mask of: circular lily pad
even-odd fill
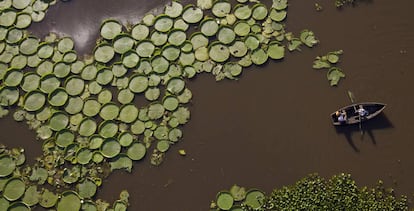
[[[126,147],[130,146],[132,143],[134,139],[134,137],[130,134],[132,133],[126,132],[122,132],[120,135],[119,133],[118,140],[121,146]]]
[[[42,59],[46,59],[52,57],[54,53],[54,47],[47,43],[41,43],[39,47],[38,48],[37,55]]]
[[[284,56],[285,47],[281,45],[277,42],[271,42],[268,47],[268,48],[267,52],[270,58],[275,59],[282,59]]]
[[[155,46],[160,46],[164,45],[167,41],[168,39],[168,35],[165,33],[159,32],[157,31],[153,31],[151,35],[151,38],[150,39]]]
[[[169,16],[165,15],[159,15],[155,20],[154,28],[158,31],[163,32],[167,32],[172,28],[174,23],[172,19]]]
[[[113,45],[114,51],[119,54],[122,54],[127,52],[127,51],[131,50],[135,43],[134,39],[127,34],[119,34],[115,39]]]
[[[60,87],[60,80],[52,74],[48,74],[41,77],[40,82],[40,90],[44,92],[45,93],[50,93],[52,92],[59,87]]]
[[[170,146],[170,142],[166,140],[162,140],[158,142],[157,145],[157,150],[161,152],[165,152],[168,151],[168,150]]]
[[[158,103],[153,103],[155,104],[151,104],[148,109],[148,116],[149,118],[154,120],[157,119],[161,118],[164,114],[165,109],[162,105]]]
[[[155,49],[155,47],[153,43],[149,40],[143,40],[137,44],[136,51],[140,57],[151,57]]]
[[[64,148],[68,146],[73,143],[75,139],[75,135],[68,129],[64,129],[60,131],[56,134],[56,145],[57,145]]]
[[[230,210],[233,205],[234,201],[233,197],[232,196],[229,192],[225,191],[220,191],[222,192],[219,192],[216,198],[217,198],[217,206],[222,210]]]
[[[185,81],[179,78],[173,78],[169,80],[167,85],[167,89],[170,93],[178,95],[179,94],[183,91],[185,87]]]
[[[55,106],[57,107],[62,106],[66,103],[69,97],[65,90],[66,89],[61,88],[57,88],[59,89],[56,89],[48,95],[48,100],[50,105]]]
[[[66,52],[63,56],[63,57],[62,61],[68,64],[71,63],[75,62],[77,59],[77,55],[76,51],[72,50],[73,51]]]
[[[80,123],[79,130],[79,135],[87,137],[90,136],[95,133],[95,132],[97,128],[97,123],[91,118],[86,118]]]
[[[104,140],[103,137],[100,136],[96,134],[97,135],[93,135],[89,137],[89,149],[95,150],[93,149],[99,149],[101,146]]]
[[[130,159],[135,160],[140,160],[145,156],[146,152],[146,147],[141,143],[134,143],[128,148],[127,153],[127,155]]]
[[[178,108],[179,104],[179,100],[176,97],[172,96],[168,96],[164,98],[163,103],[164,108],[169,111],[173,111]]]
[[[105,103],[107,104],[103,105],[99,113],[100,117],[105,120],[112,120],[118,117],[120,109],[116,104],[112,103]]]
[[[147,89],[148,85],[148,78],[144,76],[138,75],[132,77],[129,84],[129,88],[132,92],[136,93],[140,93],[144,92]]]
[[[121,146],[117,140],[113,138],[107,138],[109,139],[105,139],[103,143],[102,142],[101,151],[102,155],[107,158],[112,158],[116,156],[120,153],[121,149]]]
[[[181,139],[182,135],[183,135],[181,130],[177,128],[173,128],[173,129],[169,131],[168,135],[168,139],[173,142],[176,142]],[[172,126],[176,126],[175,124]]]
[[[210,46],[208,54],[211,59],[216,62],[224,62],[229,59],[230,55],[230,52],[228,47],[227,46],[220,43],[215,43]]]
[[[190,38],[190,39],[193,49],[197,50],[198,48],[203,47],[207,47],[209,42],[208,38],[206,36],[199,32],[195,32],[197,33],[192,34]]]
[[[111,46],[108,44],[101,44],[95,48],[94,54],[95,60],[99,62],[106,63],[110,61],[114,56],[115,55],[115,51],[112,46]]]
[[[96,79],[97,83],[104,86],[105,85],[107,85],[112,82],[113,78],[113,74],[111,70],[105,68],[98,71]]]
[[[189,4],[183,9],[183,13],[182,16],[183,20],[187,22],[188,23],[192,24],[197,23],[202,19],[204,15],[203,16],[203,11],[199,8],[198,8],[193,5]]]
[[[98,114],[101,108],[101,105],[96,99],[90,98],[84,102],[82,113],[89,117],[92,117]]]
[[[236,7],[234,9],[234,14],[238,19],[245,20],[249,18],[250,18],[250,17],[252,13],[252,9],[250,9],[248,5],[238,4],[240,5],[236,5]]]
[[[19,49],[22,54],[27,55],[32,55],[36,53],[39,45],[39,39],[38,39],[34,37],[29,37],[25,39],[20,43],[20,47]],[[20,18],[20,15],[19,16]]]
[[[82,79],[87,80],[91,80],[95,79],[96,76],[98,71],[97,67],[93,64],[88,64],[90,65],[85,66],[82,71],[80,75]]]
[[[180,46],[185,42],[187,37],[186,38],[186,34],[183,30],[175,29],[169,33],[168,40],[168,42],[172,45],[176,46]]]
[[[176,18],[180,16],[183,10],[183,6],[179,2],[173,1],[172,0],[171,4],[166,6],[164,12],[166,15],[172,18]]]
[[[161,56],[156,56],[151,59],[151,65],[153,69],[154,72],[161,74],[167,71],[169,66],[169,63],[167,59]]]
[[[21,83],[21,87],[24,91],[29,92],[35,90],[39,87],[40,81],[40,76],[38,75],[34,72],[29,72],[25,74],[24,73],[24,77]]]
[[[92,181],[88,179],[85,180],[77,186],[78,188],[78,192],[80,197],[85,198],[92,198],[96,193],[97,189],[97,185]]]
[[[241,57],[245,56],[248,50],[248,49],[245,43],[241,41],[235,41],[229,48],[230,54],[236,57]]]
[[[30,185],[26,190],[24,195],[22,199],[23,203],[27,206],[33,206],[37,204],[39,202],[40,194],[37,190],[37,186],[35,185]],[[30,208],[27,209],[30,210]]]
[[[99,136],[100,134],[103,138],[107,138],[114,137],[118,132],[119,127],[118,125],[115,121],[109,120],[105,121],[103,121],[99,126]]]
[[[65,107],[65,111],[69,113],[70,114],[76,114],[82,111],[84,105],[84,101],[79,97],[69,97],[68,101]]]
[[[287,16],[287,12],[284,10],[279,10],[279,11],[273,8],[272,9],[269,15],[269,17],[274,21],[279,22],[283,21],[286,17]]]
[[[54,206],[59,198],[58,195],[54,194],[55,193],[48,191],[46,188],[43,193],[41,195],[39,203],[42,207],[46,208],[50,208]]]
[[[15,87],[1,87],[0,90],[0,105],[4,106],[8,106],[13,105],[19,100],[19,90]]]
[[[135,121],[131,126],[131,132],[134,134],[142,134],[145,130],[145,123],[139,120]]]
[[[82,165],[86,165],[87,164],[91,161],[93,154],[91,150],[87,148],[82,148],[78,149],[76,156],[77,160],[78,163]]]
[[[216,35],[217,31],[218,31],[219,27],[218,23],[212,18],[207,18],[202,21],[200,25],[201,29],[200,28],[201,33],[202,33],[206,36],[211,36]]]
[[[7,199],[9,201],[14,201],[22,197],[25,192],[25,185],[23,181],[21,179],[17,178],[13,178],[9,180],[8,180],[4,186],[3,189],[3,197]]]
[[[16,167],[16,163],[15,162],[11,157],[6,155],[2,155],[1,157],[0,155],[0,177],[5,177],[9,175],[14,171]]]
[[[248,35],[244,41],[246,45],[246,47],[250,49],[250,50],[254,50],[258,48],[260,44],[260,42],[258,38],[254,35],[249,35],[249,37]]]
[[[168,60],[169,61],[174,61],[179,58],[181,51],[178,47],[171,45],[167,45],[162,48],[162,56]]]
[[[263,20],[267,17],[268,13],[267,7],[265,5],[261,4],[257,4],[253,6],[252,11],[252,17],[256,20]]]
[[[22,80],[24,76],[24,74],[20,71],[17,69],[10,69],[9,72],[8,70],[4,76],[4,84],[8,86],[13,87],[18,86]]]
[[[219,29],[217,36],[217,38],[221,43],[226,44],[232,43],[235,39],[236,38],[236,34],[230,27],[224,26]]]
[[[67,52],[73,50],[74,46],[74,40],[73,42],[72,38],[68,37],[64,37],[60,39],[57,46],[58,51],[62,53],[66,53]]]
[[[249,206],[253,208],[253,209],[257,209],[261,207],[264,202],[263,200],[265,200],[265,196],[264,193],[259,190],[251,189],[253,190],[249,190],[246,194],[246,197],[244,203]]]
[[[24,98],[24,109],[28,111],[37,111],[39,110],[45,105],[46,101],[46,97],[42,92],[38,91],[31,91],[26,94]]]
[[[135,105],[131,104],[127,104],[123,106],[122,105],[119,115],[119,119],[124,122],[127,123],[131,123],[137,119],[138,115],[138,109]]]
[[[249,24],[247,22],[243,21],[240,21],[236,23],[234,27],[234,32],[239,36],[247,36],[250,32],[250,28],[251,28]]]
[[[125,67],[129,68],[133,68],[137,66],[138,63],[140,58],[136,52],[131,50],[131,51],[126,52],[122,57],[122,63]]]
[[[133,101],[134,97],[134,93],[131,92],[130,89],[123,89],[118,92],[117,100],[122,104],[127,104]]]
[[[51,117],[49,120],[49,126],[52,130],[57,131],[59,131],[66,128],[69,123],[69,117],[63,112],[55,112]]]
[[[122,32],[122,26],[118,21],[110,19],[111,20],[106,20],[101,26],[100,33],[103,38],[110,40],[114,39],[116,36]]]
[[[141,24],[137,24],[132,28],[131,35],[134,39],[138,41],[146,39],[148,36],[150,31],[148,27],[148,26]]]
[[[213,6],[211,11],[216,17],[221,18],[225,17],[227,15],[231,12],[231,4],[229,2],[225,1],[216,1]]]
[[[253,63],[257,65],[261,65],[265,63],[268,59],[269,56],[268,55],[263,49],[259,48],[254,50],[253,50],[251,54],[251,58]]]
[[[69,211],[80,210],[81,206],[81,200],[77,194],[78,193],[76,193],[72,191],[66,191],[68,192],[64,192],[61,197],[57,204],[57,211]]]
[[[176,29],[187,31],[188,27],[189,29],[189,24],[188,24],[181,18],[179,18],[175,20],[173,28]]]
[[[62,61],[60,62],[55,63],[54,67],[53,72],[54,75],[59,78],[65,78],[70,72],[70,65],[66,64],[66,63]]]

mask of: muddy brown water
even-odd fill
[[[271,61],[261,67],[252,67],[244,71],[240,80],[216,82],[211,75],[199,75],[187,83],[194,96],[190,106],[191,120],[184,128],[184,139],[167,153],[165,163],[159,167],[150,166],[147,161],[135,163],[132,174],[119,171],[111,175],[104,183],[97,196],[112,203],[123,188],[130,192],[130,210],[207,210],[216,193],[235,184],[247,187],[257,187],[269,193],[273,188],[291,184],[308,174],[316,172],[327,178],[342,172],[351,173],[359,186],[373,186],[380,178],[389,187],[393,187],[397,194],[406,194],[412,200],[414,191],[414,132],[414,100],[413,96],[414,62],[414,0],[391,1],[387,0],[364,1],[356,6],[337,10],[331,0],[309,1],[290,0],[286,29],[297,34],[305,27],[314,31],[321,43],[313,49],[302,48],[301,52],[288,53],[283,61]],[[70,35],[75,38],[77,51],[82,54],[90,53],[98,36],[99,25],[104,18],[112,17],[135,23],[149,10],[160,7],[168,1],[100,0],[74,0],[69,3],[61,3],[51,8],[43,22],[32,26],[30,30],[40,36],[52,31]],[[330,123],[329,114],[338,108],[350,103],[346,91],[351,90],[359,101],[375,101],[387,103],[387,107],[381,116],[362,125],[364,135],[360,133],[358,126],[335,128]],[[28,130],[24,124],[16,123],[10,117],[0,120],[1,142],[11,147],[24,146],[30,160],[41,154],[41,144],[33,140],[35,134]],[[340,48],[344,50],[340,65],[347,77],[336,87],[330,87],[324,70],[313,70],[311,66],[315,57]],[[323,6],[323,11],[317,12],[314,6],[315,1]],[[186,149],[187,157],[178,155],[178,149]]]

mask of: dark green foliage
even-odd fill
[[[283,187],[279,189],[275,189],[264,201],[262,207],[258,210],[336,210],[388,210],[393,210],[397,211],[402,210],[408,210],[408,202],[406,196],[396,197],[392,189],[385,189],[381,180],[375,188],[358,187],[349,174],[341,174],[333,176],[330,180],[325,180],[316,174],[312,174],[298,181],[295,185]],[[240,204],[236,202],[234,206],[242,206],[244,210],[254,210],[247,206],[241,200]]]
[[[359,1],[357,0],[335,0],[335,6],[338,8],[340,8],[346,5],[352,5],[357,3]]]

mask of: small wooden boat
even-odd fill
[[[331,118],[333,123],[333,125],[347,125],[354,124],[362,122],[369,120],[373,118],[379,114],[385,109],[386,105],[386,104],[375,102],[363,102],[361,103],[357,103],[341,108],[337,111],[336,111],[331,114]],[[362,108],[367,112],[365,115],[361,116],[359,112],[357,110],[361,108]],[[343,118],[339,117],[342,115],[346,116],[344,117],[342,121],[339,121]]]

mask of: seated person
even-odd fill
[[[369,114],[368,111],[363,108],[362,105],[359,105],[359,109],[357,111],[360,116],[363,117],[367,116]]]
[[[341,112],[337,111],[336,114],[337,117],[339,122],[343,123],[346,122],[347,119],[346,112],[344,111]]]

